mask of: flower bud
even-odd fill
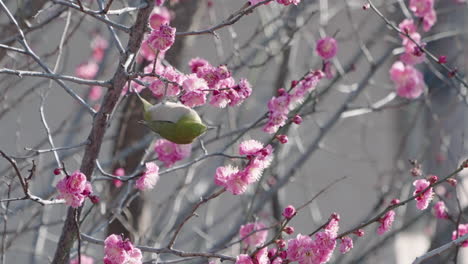
[[[290,205],[285,208],[284,209],[282,215],[287,219],[291,219],[296,213],[296,208],[295,210],[294,206]]]

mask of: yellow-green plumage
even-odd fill
[[[161,136],[166,139],[177,144],[188,144],[194,142],[192,141],[205,132],[207,128],[201,120],[197,112],[187,106],[177,103],[166,102],[155,105],[152,105],[138,95],[138,96],[142,102],[144,108],[144,112],[143,116],[144,120],[142,123]]]

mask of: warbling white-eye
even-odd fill
[[[143,114],[144,121],[140,122],[162,137],[176,144],[188,144],[194,142],[192,141],[205,132],[207,128],[203,123],[200,117],[196,111],[180,103],[164,102],[153,105],[144,99],[137,93],[138,96],[142,103],[144,108],[144,116]]]

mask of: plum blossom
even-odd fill
[[[290,219],[296,214],[296,209],[291,205],[287,205],[289,206],[285,207],[282,214],[285,218]]]
[[[435,10],[433,9],[427,13],[423,18],[423,30],[426,32],[428,32],[433,26],[437,21],[437,15]]]
[[[240,254],[242,255],[237,256],[235,264],[254,264],[252,260],[249,255],[245,254]]]
[[[392,225],[394,221],[395,216],[395,212],[392,210],[390,210],[379,220],[380,224],[377,230],[377,232],[380,236],[381,235],[390,230]]]
[[[154,187],[157,183],[159,179],[159,167],[153,162],[149,162],[145,164],[146,168],[142,175],[136,180],[136,186],[139,190],[143,191],[144,190],[153,189]]]
[[[169,96],[177,96],[180,92],[180,87],[185,79],[185,75],[178,73],[173,67],[169,66],[156,70],[156,72],[166,79],[172,83],[166,83],[161,80],[157,79],[157,78],[151,81],[149,88],[152,92],[155,97],[160,98],[164,96],[164,95]],[[145,70],[145,72],[150,72],[152,71]]]
[[[165,7],[155,7],[152,11],[151,16],[150,14],[149,22],[152,29],[158,29],[161,25],[165,24],[169,24],[171,17],[170,11]]]
[[[81,64],[76,68],[75,73],[77,77],[85,79],[93,79],[96,75],[99,69],[99,67],[97,63],[95,61],[91,60]]]
[[[88,182],[86,176],[78,170],[71,175],[67,176],[61,180],[57,183],[56,187],[59,193],[58,198],[60,199],[64,199],[66,204],[74,208],[80,207],[83,203],[85,198],[89,196],[92,192],[92,187],[90,182]]]
[[[291,261],[296,261],[300,264],[319,264],[328,262],[336,246],[336,234],[327,231],[318,232],[314,237],[314,240],[308,236],[298,234],[296,238],[288,240],[287,258]]]
[[[90,100],[95,101],[99,100],[101,98],[102,94],[102,87],[98,86],[92,86],[89,92],[88,97]]]
[[[154,150],[158,155],[158,159],[163,162],[165,167],[171,167],[176,162],[184,159],[191,155],[191,144],[177,144],[164,139],[160,139],[156,141]]]
[[[423,210],[427,208],[434,195],[433,190],[433,188],[431,187],[425,191],[424,190],[428,187],[430,186],[430,182],[424,179],[418,179],[413,182],[413,186],[415,186],[415,190],[412,195],[417,195],[415,199],[416,201],[416,207],[421,210]]]
[[[261,222],[255,222],[251,223],[248,223],[240,227],[239,234],[240,238],[246,247],[250,246],[254,247],[258,247],[264,245],[262,244],[266,241],[268,234],[268,230],[256,231],[266,228],[266,226]]]
[[[297,5],[302,1],[300,0],[277,0],[277,3],[287,6],[292,4]]]
[[[249,182],[246,176],[246,172],[240,171],[237,167],[233,167],[230,165],[222,167],[217,167],[215,175],[215,184],[227,188],[225,189],[234,195],[239,195],[244,193],[247,189]]]
[[[175,35],[176,29],[166,24],[162,24],[158,29],[153,29],[146,41],[150,47],[154,49],[155,50],[166,51],[174,44],[175,40]]]
[[[316,51],[319,56],[326,60],[330,59],[336,56],[338,50],[337,41],[332,37],[326,37],[319,40],[316,45]]]
[[[448,215],[446,206],[444,202],[442,201],[436,202],[433,208],[434,215],[439,219],[448,219],[449,216]]]
[[[180,97],[180,101],[184,104],[191,107],[199,106],[205,104],[206,100],[206,91],[208,88],[206,81],[196,76],[196,74],[189,74],[183,82],[183,88],[185,93]]]
[[[409,7],[410,10],[418,17],[423,17],[433,9],[434,5],[434,0],[410,0]]]
[[[92,53],[92,59],[97,62],[101,62],[104,56],[104,53],[107,48],[108,48],[108,44],[107,40],[100,35],[96,35],[93,39],[91,43]]]
[[[390,70],[390,77],[394,83],[397,90],[397,94],[401,97],[410,99],[414,99],[420,96],[423,92],[425,85],[423,78],[422,73],[413,67],[412,66],[403,64],[401,61],[396,61],[392,66]]]
[[[88,256],[81,254],[81,256],[80,260],[81,264],[94,264],[94,259]],[[76,258],[75,258],[71,260],[70,259],[70,264],[77,264],[79,263],[78,258],[77,256]]]
[[[457,234],[457,230],[453,231],[452,236],[452,240],[456,240],[458,238],[467,234],[468,234],[468,224],[460,224],[458,227],[458,237]],[[463,247],[468,247],[468,240],[466,240],[460,245]]]
[[[142,254],[140,249],[134,247],[132,243],[127,239],[125,240],[120,236],[113,234],[108,236],[104,242],[104,250],[105,254],[104,259],[104,264],[142,264]]]
[[[349,237],[343,237],[341,240],[340,248],[339,248],[341,253],[344,254],[350,251],[353,247],[353,240]]]

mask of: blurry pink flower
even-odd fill
[[[428,32],[433,26],[437,21],[437,15],[435,10],[433,9],[430,10],[423,18],[423,30],[426,32]]]
[[[99,100],[101,98],[102,94],[102,87],[98,86],[92,86],[89,92],[88,97],[90,100],[95,101]]]
[[[433,9],[434,5],[434,0],[410,0],[409,7],[409,8],[413,13],[414,11],[415,16],[419,17],[423,17]]]
[[[174,143],[164,139],[160,139],[156,141],[155,147],[155,151],[158,155],[158,159],[163,162],[165,167],[170,167],[176,162],[184,159],[190,156],[191,150],[191,144],[187,144],[183,145]]]
[[[160,6],[162,6],[164,4],[165,0],[155,0],[155,5]]]
[[[395,216],[395,212],[393,210],[389,210],[380,220],[379,219],[380,225],[377,230],[377,232],[380,236],[381,235],[390,230],[392,225],[394,221]]]
[[[166,24],[162,24],[158,29],[153,29],[146,41],[150,47],[154,49],[154,50],[167,51],[174,43],[175,39],[175,35],[176,29]]]
[[[291,102],[293,106],[296,103],[301,102],[307,94],[315,89],[319,82],[325,75],[322,71],[317,70],[310,73],[302,80],[294,86],[294,88],[291,92]]]
[[[149,162],[145,164],[146,168],[144,172],[136,181],[136,186],[139,190],[143,191],[144,190],[153,189],[154,187],[157,183],[159,179],[159,167],[153,162]]]
[[[344,254],[350,251],[353,247],[353,240],[349,237],[343,237],[341,240],[340,248],[340,252],[343,254]]]
[[[58,198],[60,199],[64,199],[66,204],[74,208],[80,207],[83,203],[85,198],[89,196],[92,192],[92,188],[85,175],[77,170],[71,175],[64,178],[57,183],[56,187],[59,193]]]
[[[80,257],[81,263],[82,264],[94,264],[94,259],[85,255],[81,254],[81,259]],[[75,258],[70,261],[70,264],[77,264],[79,263],[78,258],[78,257]]]
[[[442,201],[436,202],[433,208],[434,215],[439,219],[448,219],[449,216],[448,215],[446,206],[444,202]]]
[[[411,34],[417,33],[417,28],[415,24],[414,23],[413,19],[404,19],[399,25],[399,29],[404,32],[408,34],[409,35],[413,35]],[[405,38],[407,37],[403,35],[399,35],[401,36],[400,37]]]
[[[413,99],[419,97],[422,93],[424,89],[425,85],[422,74],[417,70],[409,65],[405,65],[401,62],[397,60],[392,66],[390,70],[390,77],[394,83],[396,87],[398,96],[406,98]]]
[[[249,255],[244,254],[240,254],[242,255],[237,256],[235,264],[254,264],[252,260]]]
[[[327,37],[320,39],[317,43],[316,47],[316,51],[319,56],[326,60],[333,58],[337,53],[338,49],[337,42],[334,38],[330,37]]]
[[[123,237],[113,234],[108,236],[104,242],[104,250],[105,254],[104,259],[104,264],[142,264],[142,255],[141,251],[133,246],[131,242],[128,239],[124,240],[121,238]]]
[[[149,19],[149,22],[152,29],[158,29],[161,25],[165,24],[169,24],[169,23],[171,19],[171,15],[169,11],[166,7],[155,7],[152,12]]]
[[[76,68],[75,73],[77,77],[85,79],[93,79],[96,75],[99,69],[99,68],[98,64],[95,61],[91,60],[89,61],[81,64]]]
[[[266,226],[261,222],[252,222],[254,223],[249,223],[241,226],[239,232],[239,234],[240,238],[246,247],[250,246],[254,247],[258,247],[263,245],[264,241],[265,242],[268,235],[268,230],[256,231],[266,228]]]
[[[460,224],[458,227],[458,237],[457,234],[457,230],[453,231],[452,236],[452,240],[456,240],[458,238],[467,234],[468,234],[468,224]],[[468,240],[466,240],[460,245],[463,247],[468,247]]]
[[[114,171],[114,175],[116,176],[120,176],[119,177],[125,176],[125,170],[122,168],[118,168]],[[122,181],[118,179],[114,179],[113,182],[113,183],[116,188],[120,188],[123,184],[123,182]]]
[[[104,56],[104,53],[107,48],[108,48],[108,44],[107,40],[100,35],[96,35],[93,39],[91,43],[91,47],[93,51],[92,53],[92,57],[94,61],[99,62],[101,62]]]
[[[433,189],[432,187],[425,191],[424,190],[428,187],[430,186],[430,182],[424,179],[418,179],[413,182],[413,186],[415,186],[415,190],[412,195],[417,195],[415,199],[416,201],[416,207],[421,210],[423,210],[427,208],[430,202],[433,198],[434,192],[433,194]]]

